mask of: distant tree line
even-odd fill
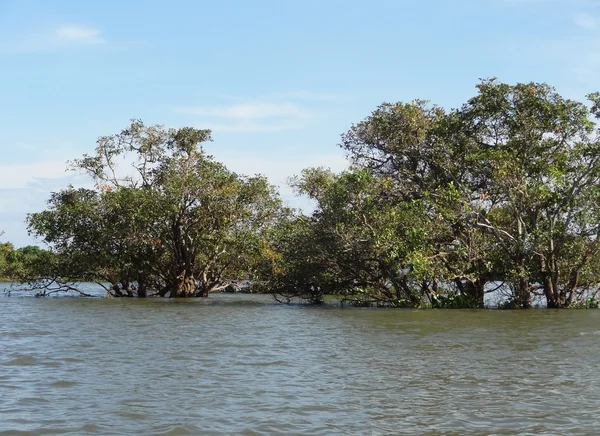
[[[13,244],[9,242],[0,243],[0,281],[18,281],[25,279],[38,272],[39,268],[38,264],[40,261],[45,263],[50,261],[50,258],[54,255],[49,251],[36,246],[27,246],[19,248],[15,248]]]
[[[330,294],[349,304],[400,307],[484,307],[486,294],[501,288],[506,295],[505,307],[531,308],[535,298],[542,298],[550,308],[597,306],[600,252],[600,144],[596,121],[600,115],[600,94],[590,94],[588,103],[564,99],[548,84],[528,83],[509,85],[492,79],[479,82],[477,94],[458,109],[448,111],[427,102],[385,103],[343,135],[340,142],[351,163],[348,170],[337,174],[323,168],[309,168],[289,181],[298,193],[314,200],[317,208],[309,214],[284,207],[275,188],[262,176],[249,177],[236,174],[204,152],[202,145],[211,140],[210,131],[191,128],[167,129],[135,121],[119,134],[99,138],[95,153],[70,162],[73,169],[88,173],[95,183],[95,189],[68,188],[52,194],[45,211],[27,216],[29,231],[52,249],[52,261],[36,263],[28,279],[42,288],[49,283],[60,286],[77,280],[99,282],[112,297],[202,297],[244,281],[257,291],[273,293],[285,301],[297,298],[320,303]]]

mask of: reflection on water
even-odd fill
[[[206,300],[149,300],[58,298],[0,298],[0,435],[99,434],[103,435],[294,434],[461,434],[600,434],[597,412],[600,401],[599,357],[600,311],[438,311],[322,308],[278,305],[268,297],[244,295],[216,295]]]

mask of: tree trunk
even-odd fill
[[[197,284],[194,277],[185,273],[183,273],[177,277],[177,281],[176,285],[171,293],[171,298],[186,298],[195,296],[197,288]]]
[[[123,295],[123,294],[120,289],[120,287],[118,283],[114,283],[110,288],[111,292],[111,296],[116,297],[122,297]]]
[[[555,298],[555,295],[553,287],[553,283],[549,273],[545,271],[543,278],[543,289],[547,304],[547,308],[558,308],[558,303]]]
[[[532,308],[531,295],[529,288],[529,280],[524,277],[530,277],[526,273],[527,270],[526,265],[526,243],[527,239],[526,228],[522,218],[519,214],[516,218],[519,244],[518,251],[519,273],[519,277],[517,293],[517,302],[520,308]]]
[[[409,301],[412,307],[418,307],[421,305],[420,298],[413,292],[408,283],[407,277],[403,276],[399,282],[399,288],[402,292],[402,299]]]
[[[527,309],[532,307],[531,296],[529,289],[529,284],[527,279],[520,278],[518,283],[517,300],[520,307]]]
[[[200,285],[198,295],[200,297],[204,297],[204,298],[208,297],[210,292],[210,288],[209,284],[203,281]]]
[[[464,289],[465,294],[472,298],[478,308],[484,308],[485,283],[486,282],[480,279],[476,279],[475,281],[467,280]]]
[[[137,294],[139,298],[146,298],[147,296],[147,289],[144,280],[138,279],[138,281]]]
[[[121,282],[121,290],[127,292],[125,293],[127,294],[122,296],[132,297],[134,296],[132,291],[131,286],[128,280],[122,279]]]

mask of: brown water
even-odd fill
[[[346,434],[369,435],[416,434],[600,434],[600,311],[506,311],[349,309],[278,305],[265,296],[216,295],[207,300],[148,300],[60,298],[0,298],[0,435],[191,435]]]

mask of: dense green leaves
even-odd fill
[[[595,119],[600,118],[600,94],[590,94],[588,104],[566,99],[546,84],[530,83],[507,85],[492,79],[479,82],[477,94],[458,109],[447,111],[423,101],[380,105],[372,114],[343,133],[341,143],[353,166],[338,175],[321,168],[308,168],[290,182],[299,195],[307,196],[317,205],[311,214],[294,213],[282,207],[276,193],[264,177],[241,177],[204,153],[202,143],[211,140],[209,131],[190,128],[168,129],[135,121],[120,134],[99,138],[96,153],[72,162],[73,169],[86,171],[95,182],[95,189],[66,189],[51,196],[48,210],[28,216],[29,230],[54,248],[56,256],[41,276],[92,280],[107,284],[111,295],[203,296],[243,279],[286,300],[297,297],[321,303],[329,293],[357,305],[460,307],[483,307],[486,294],[498,288],[509,294],[508,306],[531,307],[534,297],[543,297],[549,307],[566,307],[594,300],[599,288],[600,274],[595,266],[600,259],[600,143]]]
[[[35,246],[26,246],[18,249],[10,242],[0,243],[0,280],[11,281],[18,281],[23,280],[31,275],[34,271],[38,271],[42,265],[51,265],[55,260],[54,256],[48,251]]]
[[[594,266],[599,256],[598,237],[600,218],[600,144],[592,116],[598,116],[599,94],[591,94],[592,110],[582,103],[563,98],[548,85],[533,83],[507,85],[492,79],[478,84],[478,94],[459,109],[448,112],[422,101],[380,105],[369,117],[355,125],[342,138],[341,146],[347,151],[353,165],[351,172],[335,175],[319,169],[306,170],[295,182],[297,190],[318,202],[312,217],[297,221],[309,228],[320,258],[334,264],[335,277],[345,284],[337,292],[372,302],[417,306],[424,304],[483,306],[485,293],[499,287],[511,292],[510,299],[519,307],[530,307],[534,295],[543,296],[549,307],[565,307],[596,294],[600,277]]]
[[[189,128],[167,130],[159,126],[147,127],[137,120],[118,135],[99,138],[96,154],[74,161],[74,168],[87,172],[94,180],[97,189],[67,189],[53,194],[49,201],[49,210],[28,216],[29,230],[50,245],[64,262],[59,265],[54,276],[96,281],[104,285],[111,296],[145,296],[149,294],[174,297],[205,296],[238,280],[251,278],[260,253],[263,235],[281,211],[280,202],[275,191],[262,176],[248,177],[237,175],[203,152],[201,143],[210,139],[209,131]],[[129,174],[117,165],[124,157],[130,159],[134,174]]]
[[[415,305],[424,290],[420,278],[430,271],[431,264],[427,251],[427,220],[421,203],[417,201],[398,203],[386,201],[386,193],[391,181],[376,178],[367,170],[337,174],[318,168],[306,170],[292,182],[298,192],[307,195],[318,203],[312,217],[299,217],[282,228],[272,249],[277,253],[273,261],[275,272],[274,290],[289,298],[295,295],[315,301],[321,300],[324,294],[337,294],[354,304],[384,303],[394,306]]]

